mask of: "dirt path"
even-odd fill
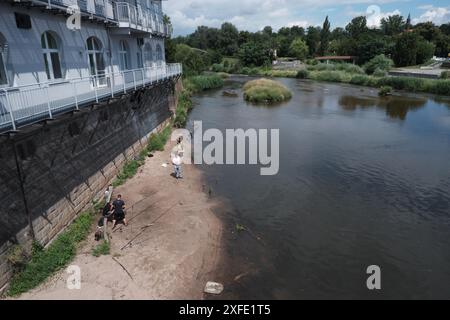
[[[114,190],[114,196],[121,192],[128,209],[127,217],[129,221],[128,227],[122,227],[112,233],[111,246],[111,254],[97,258],[91,255],[92,248],[97,244],[91,235],[71,265],[78,265],[81,269],[81,290],[67,290],[66,282],[69,275],[64,270],[57,274],[44,284],[19,298],[23,299],[203,299],[203,288],[206,282],[214,279],[214,271],[221,260],[221,248],[222,226],[221,222],[210,209],[217,204],[205,193],[200,171],[192,165],[184,165],[184,179],[177,180],[171,176],[172,166],[162,167],[162,163],[171,161],[168,156],[173,144],[169,144],[164,152],[157,152],[153,158],[148,158],[144,166],[140,168],[138,174],[124,185]],[[129,246],[122,248],[133,239]]]

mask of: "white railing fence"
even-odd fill
[[[99,73],[98,75],[68,80],[57,83],[47,83],[0,89],[0,131],[9,130],[14,130],[23,125],[46,119],[51,119],[57,114],[79,109],[84,106],[104,99],[133,91],[140,87],[182,74],[182,64],[166,64],[164,65],[123,71],[112,73]]]
[[[123,1],[103,0],[85,0],[81,1],[77,0],[30,0],[33,2],[45,4],[48,9],[57,8],[63,9],[69,7],[78,6],[81,11],[87,13],[115,21],[129,23],[131,28],[145,29],[150,32],[156,32],[169,37],[172,33],[172,29],[170,25],[163,22],[163,15],[162,11],[134,6],[128,2]]]

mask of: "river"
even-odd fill
[[[226,82],[226,88],[236,88],[240,97],[224,97],[221,90],[204,93],[194,98],[195,109],[190,113],[188,127],[196,120],[203,121],[203,129],[217,128],[223,131],[229,128],[278,128],[280,132],[280,165],[278,175],[261,177],[258,165],[201,165],[213,197],[222,197],[226,204],[216,212],[229,222],[225,233],[227,262],[223,269],[226,289],[222,298],[259,299],[335,299],[450,298],[450,99],[396,92],[392,97],[378,98],[376,89],[295,79],[277,79],[291,89],[293,97],[290,101],[273,106],[255,105],[244,102],[240,86],[249,78],[235,77]],[[375,264],[381,268],[381,290],[368,290],[366,268]],[[238,231],[237,224],[249,231]]]

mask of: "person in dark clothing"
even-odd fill
[[[119,193],[116,200],[115,200],[112,205],[114,209],[113,228],[115,227],[117,223],[122,222],[123,222],[125,226],[127,226],[127,222],[125,216],[125,203],[122,199],[122,197]]]

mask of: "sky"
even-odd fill
[[[261,30],[269,24],[275,31],[284,26],[298,25],[304,27],[322,25],[325,18],[328,14],[332,27],[344,27],[354,17],[362,15],[367,16],[368,26],[377,27],[383,17],[395,14],[402,15],[406,18],[410,12],[413,23],[432,21],[436,24],[440,24],[450,22],[450,0],[378,0],[373,1],[363,0],[168,0],[163,2],[163,9],[171,18],[174,29],[174,35],[184,35],[194,32],[197,26],[204,25],[211,27],[219,27],[224,22],[231,22],[241,30],[256,31]]]

